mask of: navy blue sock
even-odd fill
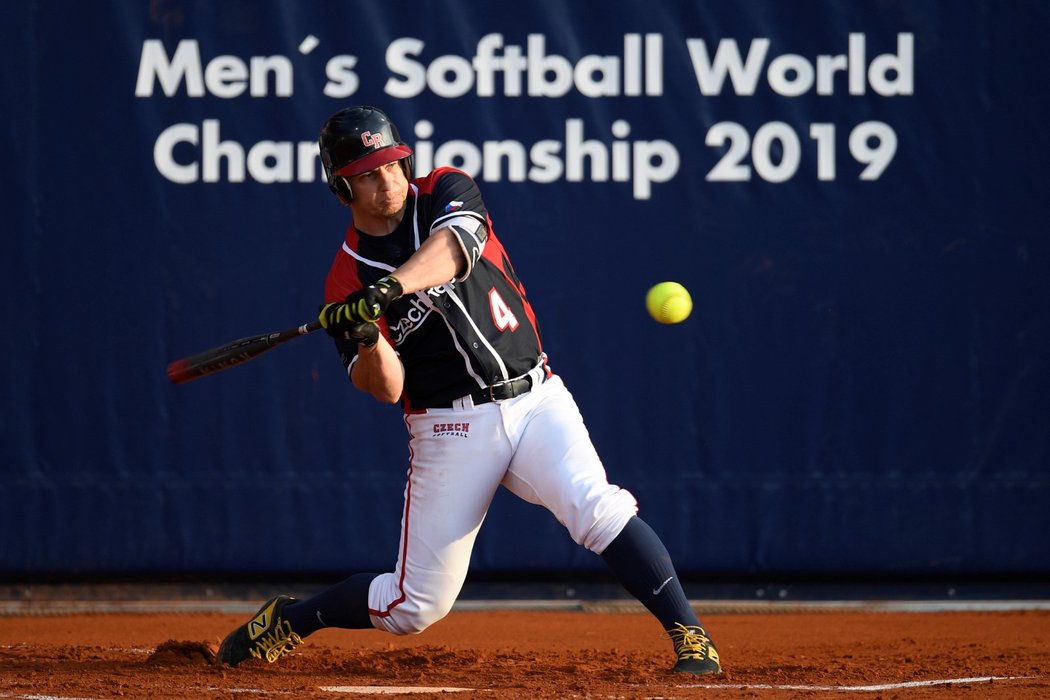
[[[671,629],[676,622],[685,625],[699,625],[699,621],[690,605],[679,580],[668,552],[657,534],[640,517],[633,517],[618,536],[604,551],[601,556],[609,568],[628,592],[638,599],[660,622],[664,629]]]
[[[365,629],[373,627],[368,612],[368,591],[371,581],[379,575],[372,573],[360,573],[351,576],[343,581],[328,588],[314,596],[288,605],[282,610],[282,618],[290,623],[293,631],[304,638],[322,628],[327,627],[350,629]]]

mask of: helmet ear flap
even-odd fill
[[[414,154],[402,159],[401,163],[407,180],[411,181],[413,177],[414,167]]]
[[[352,190],[346,178],[338,176],[330,176],[328,183],[330,189],[336,197],[346,205],[349,206],[353,198]]]

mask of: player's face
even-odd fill
[[[355,214],[362,214],[368,217],[385,218],[396,217],[404,208],[408,192],[408,183],[400,161],[394,161],[353,177],[349,179],[353,194],[353,203]]]

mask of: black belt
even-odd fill
[[[523,377],[491,385],[469,395],[475,406],[495,401],[507,400],[529,392],[532,388],[532,378],[528,374]]]
[[[521,377],[491,385],[468,395],[475,406],[492,402],[504,401],[528,393],[533,387],[533,377],[527,374]],[[457,399],[453,401],[443,402],[426,406],[426,408],[452,408],[456,402],[462,399]],[[547,379],[544,373],[541,383]]]

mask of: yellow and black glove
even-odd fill
[[[365,321],[370,322],[377,321],[387,310],[392,302],[403,294],[402,286],[398,280],[390,275],[380,279],[374,284],[352,293],[346,297],[345,303],[349,308],[347,312],[350,319],[359,322]]]
[[[391,276],[386,276],[369,286],[348,295],[343,303],[330,303],[323,306],[319,314],[319,322],[330,336],[350,340],[366,346],[373,346],[378,340],[378,328],[375,324],[383,315],[393,301],[402,295],[402,286],[398,280]]]
[[[379,329],[376,323],[353,321],[349,313],[350,309],[346,303],[331,303],[323,306],[320,310],[318,319],[322,326],[331,337],[345,339],[367,347],[373,346],[378,342],[379,334]]]

